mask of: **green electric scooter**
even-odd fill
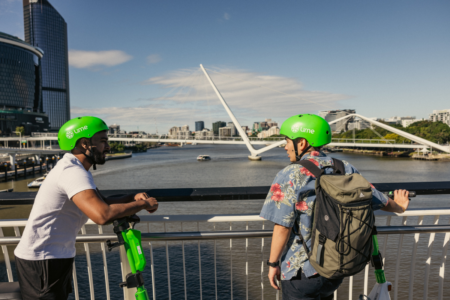
[[[391,300],[389,293],[391,291],[392,285],[390,282],[387,282],[383,268],[383,260],[381,254],[379,250],[379,246],[377,236],[376,234],[372,236],[373,250],[371,258],[371,263],[375,270],[376,283],[374,287],[368,295],[360,295],[360,300]],[[414,191],[409,191],[409,197],[416,197],[416,192]],[[384,194],[393,199],[393,192],[385,192]]]
[[[106,243],[109,251],[116,247],[123,245],[125,249],[129,264],[132,272],[126,275],[126,281],[119,284],[120,287],[133,288],[137,288],[135,295],[136,300],[150,300],[146,289],[144,286],[144,280],[141,272],[143,271],[146,265],[146,261],[141,243],[141,232],[134,229],[135,225],[141,221],[138,216],[135,215],[126,217],[113,221],[114,231],[118,237],[118,242],[112,243],[109,239]]]

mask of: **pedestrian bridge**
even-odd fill
[[[109,140],[112,142],[118,142],[128,144],[148,142],[155,143],[176,143],[182,146],[188,144],[204,144],[227,145],[246,145],[255,160],[261,159],[259,155],[271,149],[284,146],[285,142],[284,138],[273,138],[269,139],[247,138],[243,139],[239,137],[231,138],[210,137],[194,138],[176,139],[165,136],[131,137],[119,137],[110,135]],[[60,149],[53,149],[57,144],[57,136],[34,136],[30,137],[14,137],[0,138],[0,143],[7,145],[15,142],[26,141],[23,147],[0,147],[0,153],[5,153],[13,155],[20,153],[28,153],[38,155],[51,155],[63,153],[64,151]],[[392,140],[373,139],[373,140],[334,139],[329,145],[331,147],[364,148],[403,149],[409,149],[423,151],[427,151],[427,149],[437,149],[445,152],[450,153],[450,147],[436,144],[429,142],[428,144],[408,143],[399,144]],[[255,150],[254,146],[266,146]]]
[[[193,212],[183,215],[141,215],[141,223],[135,228],[142,232],[142,243],[148,264],[144,272],[145,284],[152,299],[278,299],[282,297],[268,283],[266,261],[269,256],[273,223],[262,220],[257,214],[221,215],[199,215]],[[384,257],[384,266],[387,280],[393,283],[391,300],[448,299],[450,288],[448,283],[447,253],[450,239],[449,208],[424,208],[409,209],[401,215],[380,211],[376,212],[380,249]],[[116,241],[117,237],[112,230],[112,225],[99,226],[89,220],[77,237],[77,244],[80,245],[73,273],[74,296],[76,300],[83,299],[134,299],[134,289],[120,289],[118,285],[130,271],[124,250],[107,252],[105,245],[106,240]],[[148,194],[157,198],[159,202],[193,201],[256,200],[265,198],[270,187],[260,187],[210,188],[190,189],[148,190]],[[0,220],[0,245],[3,251],[4,264],[0,264],[0,273],[4,274],[5,281],[16,281],[11,260],[13,251],[20,240],[21,230],[27,223],[26,219]],[[336,292],[335,299],[358,299],[359,295],[367,295],[375,281],[373,269],[369,263],[364,271],[347,279]],[[408,183],[382,183],[373,185],[381,191],[391,191],[397,189],[415,190],[418,195],[450,194],[450,182],[412,182]],[[0,193],[0,205],[32,204],[36,193]],[[106,196],[121,194],[135,193],[135,190],[101,191]]]

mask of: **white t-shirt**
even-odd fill
[[[86,170],[78,159],[72,153],[67,153],[56,165],[53,170],[49,173],[37,194],[35,201],[22,237],[14,252],[17,257],[27,260],[39,260],[59,258],[70,258],[74,257],[76,253],[75,244],[76,236],[83,225],[87,222],[88,218],[72,201],[73,196],[82,191],[90,189],[96,189],[91,173]]]

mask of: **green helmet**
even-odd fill
[[[85,116],[72,119],[66,122],[60,129],[58,133],[58,142],[61,149],[69,151],[73,149],[77,141],[81,138],[90,138],[98,132],[107,130],[109,129],[105,122],[99,118],[90,116]]]
[[[296,115],[289,118],[283,123],[280,130],[280,134],[283,135],[292,140],[299,138],[303,138],[307,140],[309,144],[313,147],[319,147],[330,143],[331,141],[332,135],[330,126],[326,120],[319,116],[312,114],[302,114],[300,115]]]

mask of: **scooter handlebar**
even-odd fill
[[[389,197],[393,198],[394,194],[394,191],[386,191],[382,193]],[[416,197],[416,192],[414,191],[409,191],[409,193],[408,197],[411,198]]]

